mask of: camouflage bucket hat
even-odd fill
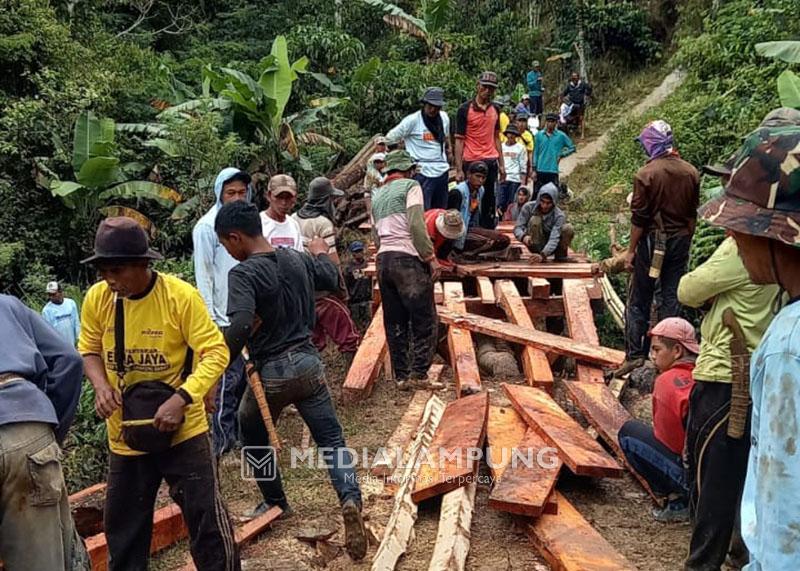
[[[762,127],[751,133],[737,153],[733,162],[732,174],[723,195],[709,201],[699,209],[700,216],[712,224],[742,233],[781,241],[800,248],[800,126]]]
[[[406,171],[412,169],[416,164],[414,160],[406,150],[396,150],[390,152],[386,155],[385,162],[384,172],[388,173],[394,171]]]

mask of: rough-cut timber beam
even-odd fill
[[[554,571],[637,571],[637,568],[611,546],[582,516],[562,495],[556,493],[559,512],[555,515],[544,514],[530,523],[527,528],[529,538]]]
[[[430,391],[416,391],[394,432],[386,443],[384,456],[377,458],[371,469],[371,473],[378,477],[388,478],[398,466],[403,452],[414,436],[424,412],[430,396]]]
[[[599,338],[594,321],[594,317],[585,283],[581,280],[563,280],[563,295],[565,315],[570,336],[574,339],[581,342],[599,346]],[[577,380],[583,382],[604,383],[603,373],[601,369],[578,363],[576,373]]]
[[[429,461],[422,465],[412,496],[413,501],[418,503],[426,499],[449,492],[465,485],[472,480],[479,464],[469,453],[471,449],[480,449],[484,442],[488,409],[488,393],[484,392],[454,400],[448,404],[429,450]]]
[[[493,286],[490,278],[482,276],[478,276],[476,281],[477,281],[478,288],[481,300],[485,304],[494,305],[496,302]]]
[[[500,338],[510,342],[532,346],[548,352],[553,352],[585,361],[613,367],[619,366],[623,361],[625,356],[623,352],[607,348],[594,346],[579,342],[560,336],[534,330],[528,328],[473,314],[458,313],[442,307],[438,307],[439,318],[445,324],[452,325],[487,335]]]
[[[547,356],[543,350],[534,347],[526,346],[522,350],[521,359],[523,368],[528,384],[539,387],[551,394],[553,389],[553,376]],[[496,280],[495,285],[495,295],[499,303],[504,310],[510,322],[531,329],[535,329],[533,322],[519,295],[516,287],[511,280]]]
[[[457,326],[451,326],[448,330],[448,344],[451,368],[453,369],[456,389],[456,397],[459,398],[463,394],[472,394],[481,391],[480,373],[476,355],[470,332]],[[462,312],[466,311],[463,299],[462,283],[458,282],[444,282],[445,306],[451,310]]]
[[[445,494],[442,500],[437,538],[428,571],[464,571],[470,545],[470,531],[477,487],[476,481],[472,481],[465,486]]]
[[[441,420],[445,409],[444,403],[437,397],[433,396],[426,404],[422,417],[416,427],[416,435],[405,455],[407,459],[398,480],[399,487],[395,494],[394,505],[381,542],[373,559],[372,571],[392,571],[401,555],[405,552],[413,536],[413,528],[417,515],[417,505],[411,500],[411,493],[415,486],[416,478],[421,466],[418,462],[431,444],[435,431]]]
[[[387,352],[387,345],[383,321],[383,310],[380,306],[374,314],[373,319],[360,344],[354,358],[343,385],[343,395],[348,402],[358,401],[368,397],[381,368],[383,359]]]
[[[547,299],[550,295],[550,284],[548,280],[544,278],[538,278],[532,277],[528,279],[528,289],[530,297],[536,299]]]
[[[567,414],[560,407],[555,401],[544,392],[535,388],[503,383],[502,387],[517,412],[549,445],[557,449],[560,457],[572,472],[578,475],[621,477],[623,472],[619,464]]]
[[[504,262],[502,263],[480,263],[460,266],[460,271],[467,276],[483,276],[491,278],[526,278],[530,277],[574,279],[593,277],[590,263],[582,262],[560,263],[546,263],[532,264],[525,262]],[[374,263],[370,263],[364,270],[366,275],[376,275],[376,267]],[[443,278],[457,277],[453,274],[443,273]]]

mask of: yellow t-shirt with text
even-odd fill
[[[143,381],[162,381],[176,389],[181,388],[192,397],[192,403],[185,408],[185,419],[172,440],[172,446],[208,431],[208,427],[203,398],[221,376],[228,364],[229,352],[221,332],[211,319],[199,293],[194,287],[174,276],[156,273],[156,279],[150,290],[136,299],[124,299],[126,371],[124,381],[126,386]],[[82,306],[82,325],[78,348],[82,355],[99,355],[104,363],[108,379],[112,387],[120,389],[115,364],[115,339],[114,332],[116,296],[103,280],[88,290]],[[120,407],[106,421],[111,452],[122,455],[138,455],[143,453],[131,449],[124,443],[121,433],[122,411]],[[194,352],[194,365],[192,374],[184,381],[181,376],[189,346]]]

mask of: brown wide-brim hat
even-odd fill
[[[750,134],[736,155],[730,180],[725,188],[724,194],[709,201],[698,209],[700,216],[711,224],[741,233],[776,240],[800,248],[800,127],[760,128]]]
[[[163,259],[162,255],[149,247],[149,239],[144,229],[132,218],[124,217],[111,217],[102,221],[95,236],[94,251],[93,255],[81,261],[82,264],[97,263],[105,261],[134,260],[158,260]]]

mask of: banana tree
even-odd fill
[[[203,69],[203,96],[166,109],[158,117],[162,120],[172,120],[188,116],[201,110],[209,110],[219,112],[226,116],[232,129],[246,142],[255,143],[261,150],[251,170],[273,171],[292,163],[303,169],[310,169],[311,165],[301,152],[303,145],[324,145],[341,152],[342,147],[331,139],[310,129],[320,120],[322,112],[340,103],[341,99],[334,97],[317,98],[309,103],[311,107],[287,116],[286,109],[292,95],[293,85],[301,75],[309,75],[333,91],[342,91],[327,76],[309,71],[306,56],[290,63],[285,36],[279,36],[273,41],[271,53],[260,61],[257,67],[258,75],[254,77],[234,69],[224,67],[216,70],[209,65]]]
[[[96,217],[93,213],[115,199],[144,199],[154,201],[165,207],[173,207],[181,201],[181,196],[171,188],[153,182],[142,180],[129,180],[129,174],[142,167],[137,163],[122,164],[116,155],[115,134],[115,122],[108,118],[98,118],[92,112],[88,111],[83,113],[77,118],[74,129],[72,164],[75,181],[61,179],[50,171],[40,168],[39,184],[47,188],[69,208],[81,210],[90,218]]]
[[[383,19],[385,23],[407,34],[421,39],[426,42],[428,56],[429,60],[436,59],[439,54],[448,54],[449,46],[441,38],[456,6],[456,0],[422,0],[420,4],[420,18],[409,14],[397,5],[381,0],[361,0],[367,4],[380,9],[384,12]]]
[[[800,41],[774,41],[761,43],[755,45],[757,53],[763,56],[775,58],[791,64],[796,64],[800,63]],[[800,109],[800,76],[787,69],[781,73],[777,80],[777,87],[780,100],[783,106]]]

